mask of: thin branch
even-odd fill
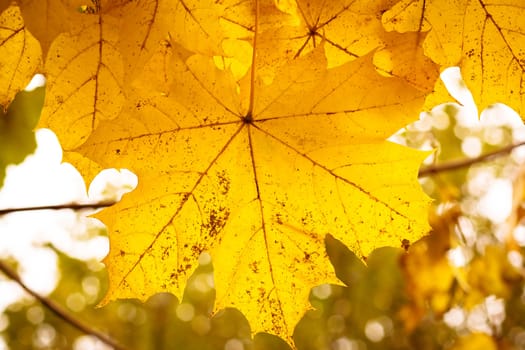
[[[29,207],[12,208],[0,209],[0,216],[11,213],[16,212],[28,211],[43,210],[63,210],[68,209],[72,210],[93,209],[98,209],[111,206],[118,202],[115,201],[101,201],[101,202],[78,204],[80,203],[61,204],[59,205],[35,206]]]
[[[91,335],[97,338],[101,341],[117,350],[125,350],[127,349],[105,334],[88,326],[80,321],[70,314],[54,301],[40,295],[28,287],[20,278],[15,271],[8,266],[5,262],[0,260],[0,271],[20,285],[23,289],[36,299],[47,308],[60,318],[83,333]]]
[[[419,171],[418,177],[420,178],[437,174],[437,173],[449,171],[467,167],[477,163],[492,160],[496,158],[508,155],[512,150],[521,146],[525,145],[525,141],[516,144],[512,144],[495,151],[473,158],[462,159],[438,164],[429,166],[424,168]]]

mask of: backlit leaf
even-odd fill
[[[439,71],[436,64],[423,54],[422,43],[425,35],[421,33],[414,33],[403,35],[398,35],[386,32],[381,22],[380,14],[390,7],[391,1],[376,1],[378,2],[340,0],[325,2],[303,0],[297,2],[297,11],[300,24],[288,23],[277,26],[263,32],[259,41],[259,54],[261,58],[261,65],[272,67],[278,66],[290,58],[305,55],[323,42],[328,62],[328,67],[333,67],[353,60],[366,54],[375,49],[379,50],[374,57],[374,64],[381,71],[402,78],[422,90],[430,92],[438,76]]]
[[[37,39],[40,43],[44,57],[47,53],[51,43],[60,33],[68,31],[78,23],[76,23],[80,18],[79,5],[85,1],[80,0],[21,0],[19,1],[23,16],[29,30]]]
[[[65,150],[65,158],[78,166],[87,180],[106,167],[128,168],[138,175],[139,186],[119,204],[98,214],[110,230],[111,251],[105,261],[109,274],[109,291],[102,303],[119,298],[147,298],[157,292],[172,292],[180,297],[204,250],[213,256],[216,275],[217,301],[203,310],[236,307],[248,318],[254,332],[265,331],[284,337],[290,344],[295,324],[309,307],[308,296],[313,286],[342,281],[349,287],[332,287],[357,295],[358,334],[376,342],[363,333],[364,322],[380,316],[366,302],[372,302],[378,311],[398,310],[407,330],[417,330],[430,309],[436,318],[447,312],[465,287],[476,289],[460,305],[479,305],[489,294],[506,297],[519,293],[508,284],[519,279],[503,251],[488,248],[484,259],[474,258],[464,277],[448,261],[449,242],[457,217],[441,217],[444,227],[435,227],[435,234],[412,245],[402,259],[410,302],[399,308],[390,302],[404,298],[396,263],[401,249],[373,249],[386,245],[407,247],[427,232],[427,200],[416,179],[419,164],[426,155],[385,141],[388,137],[418,117],[420,110],[451,99],[437,80],[439,71],[450,65],[459,65],[480,109],[498,101],[524,112],[525,10],[522,0],[294,0],[30,0],[0,1],[0,28],[0,98],[4,109],[40,67],[41,53],[36,37],[46,57],[43,69],[48,87],[41,126],[51,127],[58,135]],[[0,128],[3,158],[14,156],[19,162],[33,143],[27,137],[27,119],[9,116],[9,109]],[[458,341],[457,348],[495,345],[477,335]],[[255,347],[272,346],[275,337],[255,338]],[[354,253],[334,253],[339,241]],[[322,342],[327,337],[311,333],[304,338]],[[217,344],[222,348],[231,334],[229,329]],[[344,269],[336,263],[335,255],[346,261]],[[327,253],[337,269],[333,272]],[[236,319],[245,321],[236,310]]]
[[[41,63],[41,50],[38,42],[26,28],[18,6],[10,6],[0,16],[0,105],[6,108],[12,100],[18,91],[22,90],[29,82]]]
[[[183,1],[142,0],[129,2],[122,10],[120,34],[118,44],[126,66],[127,83],[131,80],[143,67],[156,50],[160,42],[169,37],[194,51],[210,54],[219,52],[219,46],[221,30],[219,24],[219,17],[223,9],[211,0],[191,2]]]
[[[445,66],[459,65],[465,80],[480,110],[496,102],[506,103],[521,114],[525,108],[525,86],[523,82],[525,74],[525,27],[524,23],[525,9],[521,0],[499,0],[493,1],[463,0],[401,0],[382,16],[386,29],[400,32],[413,31],[429,31],[424,44],[426,54],[435,61]]]
[[[124,102],[123,86],[123,64],[121,56],[116,47],[119,37],[119,20],[109,13],[83,14],[82,20],[77,23],[78,28],[74,31],[60,34],[52,44],[47,57],[45,66],[48,83],[48,90],[41,123],[51,128],[59,134],[69,134],[68,138],[62,140],[62,146],[67,149],[80,145],[97,126],[100,121],[115,118],[119,113]]]
[[[392,133],[408,122],[423,101],[423,94],[397,78],[385,78],[376,73],[369,56],[327,71],[322,47],[279,70],[272,85],[267,87],[260,79],[241,81],[240,92],[232,75],[216,67],[212,59],[199,55],[190,55],[180,47],[172,46],[172,83],[168,92],[153,91],[149,84],[159,78],[150,75],[150,67],[144,70],[145,76],[135,79],[136,95],[117,119],[102,122],[78,151],[101,165],[129,168],[139,176],[139,186],[118,205],[99,215],[111,230],[111,252],[106,261],[110,275],[110,289],[106,299],[137,297],[143,299],[160,290],[171,291],[179,295],[201,252],[209,251],[215,259],[217,298],[216,309],[234,305],[247,316],[255,331],[266,331],[288,337],[308,304],[307,296],[311,287],[322,282],[336,281],[323,248],[323,236],[329,232],[346,243],[360,256],[367,256],[377,245],[398,244],[404,238],[414,241],[427,230],[426,217],[427,200],[418,187],[415,177],[418,165],[426,155],[383,141]]]

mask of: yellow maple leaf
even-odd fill
[[[45,65],[47,84],[46,100],[39,125],[49,127],[59,134],[70,134],[67,138],[60,139],[65,149],[71,149],[81,144],[96,127],[101,120],[113,119],[118,115],[124,103],[123,82],[124,71],[121,53],[116,49],[119,38],[119,17],[101,10],[100,12],[83,14],[81,20],[77,21],[75,30],[60,34],[53,42],[49,50]]]
[[[522,115],[525,108],[525,88],[523,81],[525,74],[525,29],[523,22],[525,11],[522,0],[475,1],[471,0],[401,0],[382,16],[386,29],[400,32],[415,31],[429,31],[424,46],[426,55],[443,66],[459,65],[465,80],[480,110],[496,102],[506,103]]]
[[[40,43],[43,52],[43,56],[45,57],[52,42],[60,33],[68,31],[76,25],[81,15],[79,11],[80,4],[86,2],[81,0],[18,0],[23,16],[29,30],[37,39]]]
[[[19,7],[15,6],[10,6],[1,13],[0,18],[0,55],[1,59],[0,68],[0,105],[7,107],[13,99],[17,92],[21,90],[27,85],[41,63],[42,53],[38,42],[25,27],[24,21],[21,15]]]
[[[379,245],[398,244],[403,239],[416,240],[427,231],[426,214],[428,200],[419,189],[416,179],[418,165],[425,155],[384,141],[386,137],[410,120],[423,101],[423,94],[398,79],[382,77],[376,73],[369,56],[327,71],[322,47],[279,71],[272,85],[267,87],[259,78],[240,86],[251,91],[238,93],[234,78],[227,72],[218,69],[210,57],[173,54],[171,89],[166,93],[140,88],[141,79],[148,82],[153,78],[148,75],[136,80],[136,94],[128,109],[115,120],[102,122],[78,151],[103,166],[128,167],[139,176],[139,186],[119,204],[99,215],[111,231],[111,251],[106,261],[110,277],[110,288],[105,300],[134,297],[144,299],[161,289],[180,294],[202,251],[209,251],[215,259],[217,307],[236,306],[247,316],[255,331],[267,331],[290,339],[294,326],[308,306],[308,294],[311,287],[322,282],[336,282],[323,247],[324,234],[330,232],[363,257]]]
[[[387,32],[383,27],[380,14],[391,6],[391,1],[379,1],[371,2],[367,0],[356,1],[344,0],[336,0],[328,2],[322,2],[307,0],[296,1],[296,8],[289,11],[296,15],[297,22],[280,18],[281,25],[262,30],[258,45],[258,52],[261,67],[269,71],[270,79],[274,68],[291,58],[306,54],[323,42],[329,67],[333,67],[346,63],[377,49],[374,59],[374,64],[380,71],[403,79],[422,90],[430,92],[439,75],[438,66],[423,54],[422,45],[425,34],[416,32],[402,35]]]
[[[219,46],[221,30],[219,24],[219,15],[221,8],[216,3],[210,0],[195,2],[148,0],[129,2],[122,10],[120,32],[125,34],[120,36],[118,44],[126,66],[126,83],[130,82],[140,71],[156,50],[157,46],[169,33],[172,39],[182,44],[193,51],[209,54],[220,52]]]

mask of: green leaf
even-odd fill
[[[36,145],[35,135],[33,131],[39,119],[44,100],[45,88],[40,87],[30,91],[22,91],[17,94],[15,98],[6,111],[0,110],[0,187],[3,186],[7,166],[11,164],[17,164],[22,162],[26,156],[34,152]]]
[[[266,333],[257,333],[254,337],[254,350],[291,350],[291,347],[282,339],[274,335]]]
[[[324,285],[312,290],[310,301],[313,309],[307,312],[296,326],[293,337],[297,348],[303,350],[328,349],[341,342],[337,347],[360,347],[365,346],[369,349],[390,349],[401,342],[406,341],[403,326],[398,317],[398,313],[406,302],[405,288],[399,260],[404,251],[400,248],[386,247],[375,249],[366,259],[366,265],[340,241],[327,234],[325,241],[327,252],[336,272],[337,277],[347,285]],[[384,334],[377,339],[370,338],[367,329],[372,324],[376,324],[383,328]]]
[[[334,267],[337,278],[349,286],[356,284],[361,280],[366,272],[366,267],[363,262],[342,243],[331,235],[327,234],[325,238],[325,246],[331,263]]]

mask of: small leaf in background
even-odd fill
[[[454,274],[446,254],[450,246],[449,231],[456,221],[457,212],[452,212],[448,215],[444,215],[434,222],[433,230],[430,235],[412,244],[409,249],[409,253],[402,258],[402,269],[405,282],[407,286],[408,302],[404,305],[400,314],[407,330],[413,330],[422,320],[429,308],[438,315],[442,314],[449,305],[451,295],[450,291],[454,281]]]
[[[473,259],[468,268],[467,281],[472,290],[466,295],[465,307],[468,308],[483,301],[487,296],[494,295],[502,298],[509,299],[513,291],[513,289],[523,278],[518,270],[510,262],[507,256],[509,252],[502,247],[497,245],[488,245],[485,249],[485,255],[477,257]]]
[[[473,333],[459,338],[459,339],[450,350],[497,350],[498,346],[492,337],[486,334],[480,333]]]
[[[274,335],[263,333],[257,333],[254,337],[254,346],[253,350],[293,350],[285,341],[278,337]]]
[[[334,267],[337,278],[349,286],[357,285],[364,277],[367,269],[366,266],[361,259],[344,247],[342,243],[329,234],[325,238],[326,249],[331,263]]]
[[[348,286],[322,285],[313,288],[310,298],[314,310],[308,311],[298,324],[294,333],[294,341],[298,349],[303,350],[325,349],[332,348],[342,349],[366,346],[367,349],[385,349],[395,344],[402,342],[405,336],[403,324],[398,318],[398,313],[401,307],[406,301],[406,295],[402,273],[399,261],[404,252],[401,248],[383,247],[375,250],[366,258],[367,266],[340,241],[328,235],[325,240],[327,250],[336,271],[337,276],[345,282]]]

